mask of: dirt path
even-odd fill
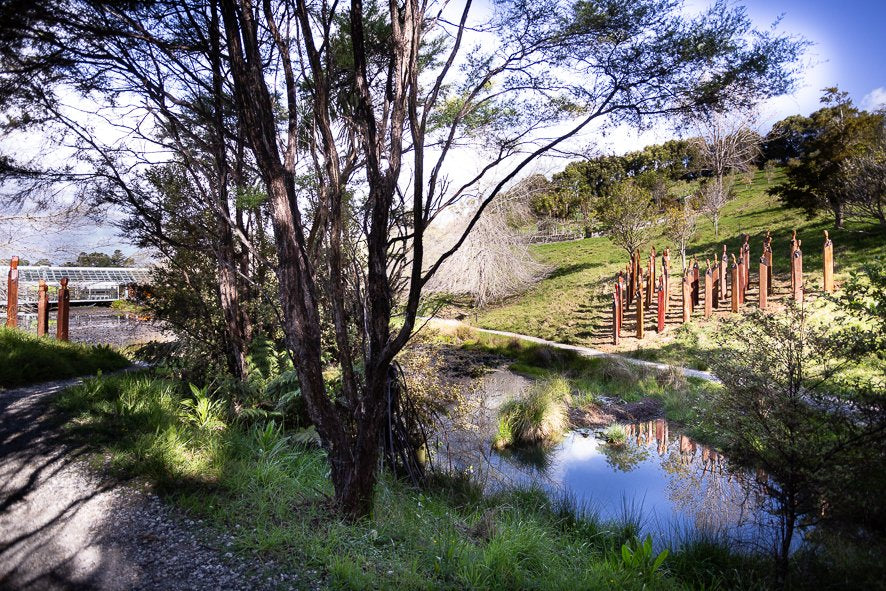
[[[48,413],[47,403],[51,396],[78,380],[72,380],[0,392],[0,589],[89,589],[106,590],[129,589],[210,590],[310,588],[314,586],[293,574],[279,572],[272,564],[234,554],[232,540],[184,516],[162,503],[156,496],[98,476],[84,464],[85,450],[66,441],[57,419]]]
[[[718,378],[709,372],[638,359],[606,352],[588,347],[559,343],[532,336],[509,332],[480,328],[464,323],[458,320],[433,318],[428,320],[429,326],[440,326],[450,328],[455,328],[463,326],[479,332],[520,339],[554,348],[573,351],[587,357],[606,357],[615,358],[633,364],[660,370],[678,369],[687,377],[697,378],[713,382],[719,382]]]

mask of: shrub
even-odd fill
[[[538,443],[549,443],[559,439],[568,426],[568,406],[570,399],[570,387],[568,382],[560,377],[536,383],[523,398],[512,400],[503,405],[500,414],[499,429],[493,444],[499,449],[515,444]]]

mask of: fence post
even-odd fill
[[[744,266],[744,268],[742,302],[746,299],[750,281],[750,255],[749,234],[744,234],[744,242],[741,249],[742,259]]]
[[[647,275],[648,278],[646,298],[647,308],[651,310],[656,283],[655,279],[656,273],[656,263],[657,257],[654,245],[651,249]]]
[[[18,270],[19,256],[13,256],[10,262],[10,268],[8,274],[8,281],[7,302],[6,313],[7,311],[6,327],[13,328],[17,327],[18,294],[19,272]]]
[[[697,259],[693,259],[692,269],[691,267],[692,275],[692,311],[694,312],[695,307],[699,305],[700,301],[700,271]]]
[[[60,287],[58,293],[57,337],[58,340],[65,341],[69,340],[69,319],[70,297],[68,286],[68,277],[62,277],[60,281]]]
[[[739,270],[734,253],[732,257],[731,278],[732,282],[731,297],[731,309],[733,313],[737,313],[739,309],[739,295],[740,291],[739,287]]]
[[[772,245],[771,247],[772,238],[770,233],[768,230],[764,239],[763,256],[765,259],[767,275],[767,279],[766,283],[768,292],[767,295],[772,295],[773,291],[773,270],[772,266],[773,262],[772,257]]]
[[[801,241],[798,240],[792,256],[792,271],[791,275],[792,279],[792,288],[794,300],[799,301],[803,300],[803,286],[802,263]]]
[[[765,254],[760,258],[759,271],[760,284],[759,295],[759,308],[762,310],[767,308],[768,282],[768,270],[767,259]]]
[[[636,315],[637,321],[636,335],[638,339],[643,339],[644,335],[644,297],[642,280],[638,283]]]
[[[712,314],[713,275],[710,260],[706,260],[705,282],[704,305],[704,318],[708,320]]]
[[[744,302],[744,288],[745,268],[746,264],[740,252],[737,263],[738,274],[737,275],[737,281],[734,286],[738,293],[738,303],[740,307]]]
[[[790,245],[790,257],[791,265],[790,267],[791,271],[790,275],[791,285],[791,291],[792,295],[795,291],[794,276],[793,266],[794,254],[798,247],[798,242],[796,236],[796,230],[793,230]]]
[[[689,322],[691,317],[691,287],[689,270],[682,275],[682,289],[683,321],[684,324]]]
[[[669,309],[670,291],[669,276],[670,278],[670,253],[668,248],[665,248],[662,255],[662,274],[664,285],[663,284],[664,292],[664,303],[665,315],[667,314]]]
[[[659,277],[657,288],[657,332],[662,333],[665,327],[665,318],[666,310],[664,301],[665,299],[665,292],[663,282],[663,277]]]
[[[624,300],[624,307],[626,311],[629,310],[632,302],[633,290],[633,258],[630,263],[627,264],[626,269],[625,281],[626,285],[626,296]]]
[[[722,255],[719,266],[719,270],[720,280],[719,278],[720,287],[718,299],[725,302],[727,297],[727,280],[728,258],[726,250],[727,248],[725,243],[722,248]]]
[[[37,327],[37,332],[38,336],[45,336],[48,331],[48,313],[49,309],[48,294],[48,287],[44,279],[40,279],[38,287]]]
[[[824,236],[825,240],[823,250],[823,288],[826,293],[832,293],[834,290],[833,275],[833,244],[830,238],[827,230],[824,230]]]

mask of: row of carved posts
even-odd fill
[[[750,236],[746,234],[738,256],[728,254],[725,244],[719,261],[706,261],[706,267],[702,273],[697,259],[693,259],[682,277],[681,286],[683,323],[688,323],[701,301],[701,290],[704,292],[703,318],[708,319],[721,304],[730,306],[732,312],[738,312],[746,302],[751,274]],[[654,246],[650,253],[645,275],[645,298],[643,266],[639,249],[634,253],[624,271],[617,275],[613,299],[613,344],[619,344],[625,315],[634,301],[636,307],[636,337],[641,340],[644,335],[644,299],[646,310],[656,306],[656,332],[663,332],[670,299],[670,254],[667,248],[661,254],[661,274],[656,278],[657,254]],[[766,309],[773,291],[772,236],[767,231],[758,267],[759,309]],[[793,231],[790,245],[790,265],[791,297],[802,302],[804,289],[801,242]],[[823,253],[823,291],[833,293],[833,244],[825,230]]]
[[[20,258],[16,256],[11,259],[8,275],[7,304],[7,312],[6,327],[11,328],[17,327],[19,275],[18,267]],[[69,340],[69,327],[70,293],[68,287],[68,277],[63,277],[60,281],[60,286],[58,292],[57,326],[56,339],[65,341]],[[45,336],[49,330],[49,307],[48,286],[42,278],[38,286],[37,325],[37,336]]]

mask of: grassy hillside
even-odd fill
[[[714,323],[696,320],[692,329],[679,329],[679,302],[673,298],[668,328],[662,336],[648,330],[643,342],[628,336],[617,349],[610,345],[612,281],[616,272],[625,266],[628,256],[606,237],[577,241],[533,246],[533,255],[553,268],[551,275],[523,294],[486,310],[478,315],[475,323],[480,327],[517,332],[566,343],[590,346],[674,362],[700,365],[697,359],[686,358],[686,348],[679,341],[688,339],[694,342],[704,338],[705,326]],[[780,180],[780,171],[768,182],[762,170],[756,174],[751,184],[739,183],[737,197],[725,207],[720,224],[720,238],[715,240],[712,225],[705,217],[700,220],[698,233],[689,250],[701,260],[714,257],[726,243],[729,253],[737,252],[745,233],[750,234],[752,262],[761,255],[763,237],[768,229],[773,235],[774,267],[777,290],[786,295],[785,283],[789,280],[789,247],[791,230],[796,229],[803,244],[804,272],[808,289],[816,289],[821,283],[823,230],[829,230],[835,245],[835,262],[837,283],[865,260],[882,259],[886,251],[886,231],[871,225],[849,223],[844,230],[834,230],[831,216],[823,215],[808,219],[801,210],[785,208],[777,199],[766,194],[766,189]],[[652,241],[659,253],[668,245],[672,250],[672,268],[679,272],[680,260],[666,239],[659,235]],[[678,291],[678,280],[672,274],[672,294]],[[752,267],[751,276],[752,287],[756,282],[756,269]],[[650,244],[642,250],[647,256]]]

